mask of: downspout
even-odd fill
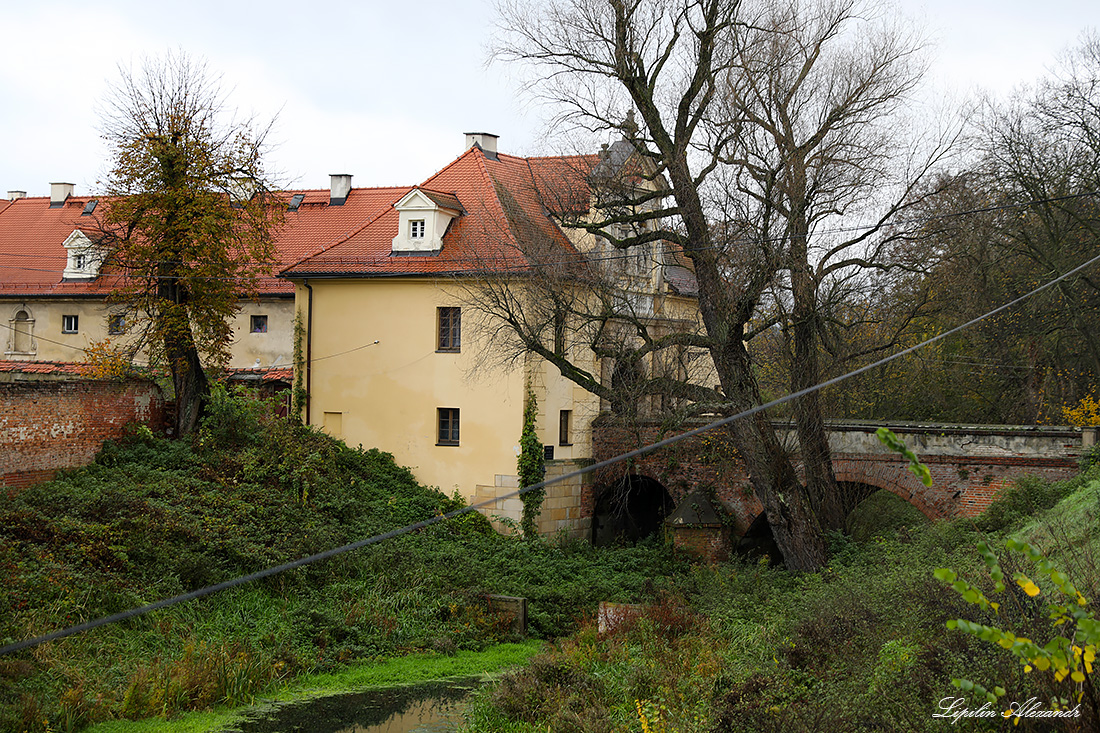
[[[312,338],[313,296],[313,290],[307,279],[303,279],[303,283],[308,292],[306,348],[305,381],[306,396],[305,409],[305,425],[310,425],[311,403]]]

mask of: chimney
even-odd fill
[[[498,136],[487,132],[465,132],[466,140],[465,150],[476,145],[492,159],[496,159]]]
[[[227,187],[228,193],[233,203],[243,203],[251,200],[258,188],[257,182],[252,177],[234,177],[229,180]]]
[[[352,174],[330,174],[330,205],[335,206],[342,206],[345,202],[348,195],[352,187],[351,182],[352,178]]]
[[[57,208],[63,206],[68,197],[73,196],[74,184],[61,182],[51,182],[50,208]]]
[[[26,197],[27,192],[22,190],[10,190],[6,193],[9,200],[14,201]]]

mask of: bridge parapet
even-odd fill
[[[1082,432],[1080,428],[1057,426],[958,425],[936,423],[867,421],[869,422],[827,422],[830,446],[834,453],[854,453],[873,454],[891,452],[876,438],[875,431],[880,427],[888,427],[919,455],[970,457],[1055,458],[1077,460],[1082,453]]]

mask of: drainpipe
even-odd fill
[[[305,425],[310,425],[311,403],[312,336],[313,298],[313,290],[307,279],[303,279],[303,283],[309,293],[308,297],[307,314],[306,363],[305,367],[306,371],[305,380],[306,397],[305,410]]]

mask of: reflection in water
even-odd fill
[[[441,733],[455,731],[461,722],[464,700],[478,683],[476,679],[428,683],[331,696],[286,705],[260,713],[233,729],[242,733],[290,733],[298,731],[317,733]]]

